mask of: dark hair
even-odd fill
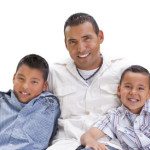
[[[149,71],[145,68],[139,65],[133,65],[124,70],[121,76],[120,80],[120,84],[121,84],[124,77],[127,72],[140,73],[144,75],[148,76],[149,80],[149,86],[150,84],[150,75]]]
[[[76,26],[82,24],[86,22],[90,22],[91,23],[96,34],[98,35],[99,31],[99,29],[98,25],[96,21],[93,17],[88,14],[84,13],[76,13],[72,15],[66,20],[64,27],[64,32],[65,34],[65,30],[67,26]]]
[[[46,81],[48,76],[49,70],[49,66],[46,60],[42,57],[38,55],[34,54],[30,54],[25,56],[19,61],[19,62],[17,66],[16,71],[17,72],[18,70],[22,65],[26,65],[32,68],[39,69],[43,74],[44,81]]]

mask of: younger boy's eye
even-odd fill
[[[123,86],[128,89],[130,89],[132,87],[128,85]]]
[[[139,90],[144,90],[144,87],[139,87]]]

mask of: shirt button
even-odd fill
[[[86,111],[86,115],[89,115],[91,113],[88,111]]]

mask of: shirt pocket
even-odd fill
[[[56,93],[55,94],[59,99],[60,102],[61,116],[64,118],[68,117],[68,115],[72,115],[73,113],[73,109],[76,108],[76,102],[77,96],[75,95],[77,95],[76,91],[77,93],[77,88],[75,87],[70,86],[72,85],[66,85],[62,87],[56,89]]]

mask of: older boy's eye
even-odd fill
[[[38,84],[38,81],[32,81],[32,84]]]

